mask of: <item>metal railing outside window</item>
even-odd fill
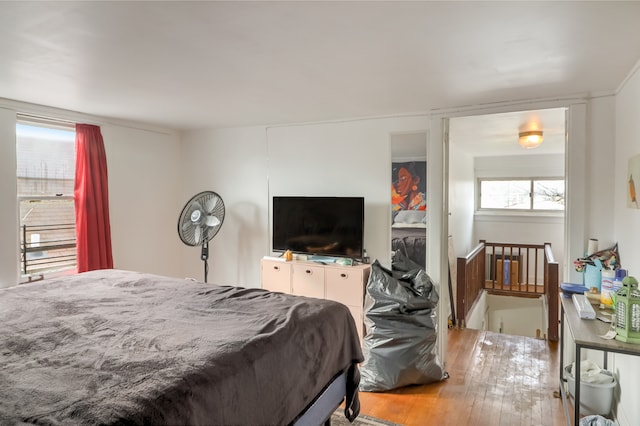
[[[21,232],[21,271],[23,275],[34,275],[75,268],[76,264],[76,247],[75,226],[74,222],[69,224],[33,225],[22,225],[20,230]]]

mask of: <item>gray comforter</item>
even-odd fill
[[[111,270],[93,272],[0,290],[0,424],[191,424],[214,425],[289,424],[301,412],[337,373],[351,367],[351,389],[357,389],[357,362],[362,361],[360,343],[348,308],[335,302],[291,296],[262,290],[220,286],[132,272]]]

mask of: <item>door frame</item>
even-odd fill
[[[427,144],[427,158],[432,159],[427,171],[428,191],[428,206],[435,206],[441,202],[441,208],[428,208],[429,235],[435,237],[429,239],[428,257],[427,261],[433,279],[440,284],[440,302],[438,308],[438,355],[446,367],[448,318],[450,314],[448,280],[448,264],[449,164],[449,118],[519,111],[555,108],[567,108],[565,131],[565,174],[566,196],[564,227],[565,253],[561,280],[573,282],[581,278],[568,260],[582,255],[586,238],[586,193],[586,183],[587,109],[588,99],[581,97],[484,105],[446,110],[430,110],[430,127]],[[441,162],[433,161],[441,158]]]

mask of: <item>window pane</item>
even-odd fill
[[[533,208],[536,210],[564,210],[565,196],[564,180],[536,180],[534,183],[534,187]]]
[[[32,275],[72,268],[76,267],[76,257],[75,214],[73,196],[75,172],[75,131],[38,125],[17,123],[16,130],[17,180],[20,208],[19,225],[20,231],[20,269],[23,275]]]
[[[75,212],[73,199],[67,198],[54,198],[38,200],[21,200],[20,205],[20,219],[21,263],[20,268],[23,274],[35,274],[65,269],[76,266],[76,259]],[[25,250],[27,262],[25,266]]]
[[[497,209],[530,209],[530,181],[526,180],[506,180],[502,181],[496,180],[486,180],[481,182],[481,191],[480,208]]]
[[[16,124],[16,140],[18,191],[18,196],[50,196],[59,194],[73,196],[73,191],[75,168],[75,131],[55,129],[22,124]]]

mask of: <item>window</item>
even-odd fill
[[[75,128],[71,125],[49,122],[23,120],[19,118],[16,128],[17,182],[19,203],[20,251],[20,268],[23,277],[76,268],[76,255],[75,216],[73,195],[75,170]]]
[[[525,179],[479,179],[479,210],[486,210],[490,209],[497,210],[540,211],[563,211],[565,202],[565,183],[563,178],[527,178]]]

